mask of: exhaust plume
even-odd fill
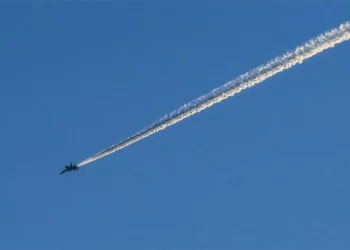
[[[300,64],[305,60],[325,50],[333,47],[338,44],[350,39],[350,22],[345,22],[338,27],[322,34],[300,46],[294,50],[272,60],[244,74],[233,80],[228,82],[222,86],[213,90],[207,94],[200,97],[186,104],[168,115],[167,115],[140,132],[84,160],[77,164],[78,168],[126,147],[151,135],[185,119],[186,118],[204,110],[219,102],[228,98],[245,89],[260,83],[276,74],[294,66],[299,63]]]

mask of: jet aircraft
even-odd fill
[[[61,175],[66,172],[69,172],[75,170],[79,170],[79,169],[76,165],[75,163],[74,166],[71,162],[70,167],[69,165],[64,167],[66,168],[59,174]]]

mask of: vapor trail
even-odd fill
[[[293,66],[325,50],[333,47],[338,44],[350,39],[350,22],[345,22],[337,28],[324,33],[298,47],[294,50],[272,60],[267,63],[256,68],[246,73],[216,89],[212,90],[211,92],[196,99],[176,110],[158,121],[142,131],[124,140],[77,164],[78,168],[130,145],[172,125],[219,102],[239,92],[244,89],[248,88],[260,83],[268,78]]]

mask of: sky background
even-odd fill
[[[350,171],[349,64],[350,42],[336,46],[266,81],[148,138],[113,154],[83,167],[80,171],[59,175],[65,164],[76,163],[134,134],[169,112],[257,66],[350,19],[350,1],[344,1],[145,1],[141,2],[111,1],[1,1],[0,6],[0,150],[1,154],[0,195],[0,249],[289,249],[350,249]]]

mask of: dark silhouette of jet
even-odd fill
[[[65,166],[65,169],[59,174],[61,175],[66,172],[69,172],[75,170],[79,170],[79,169],[76,165],[75,163],[74,166],[71,162],[70,166]]]

